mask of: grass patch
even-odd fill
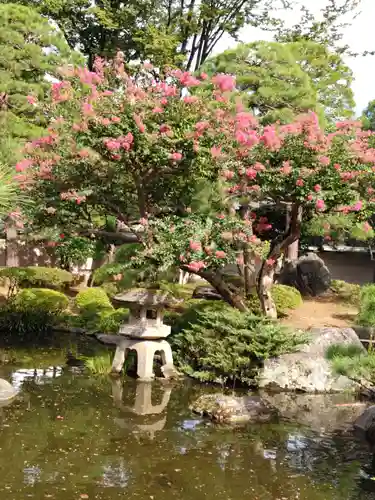
[[[111,372],[112,362],[112,356],[110,352],[103,354],[97,356],[84,358],[85,368],[93,375],[101,375],[99,376],[107,375]]]
[[[350,344],[346,345],[338,344],[329,347],[326,352],[326,357],[330,362],[333,372],[339,375],[347,376],[349,378],[356,381],[362,385],[369,386],[375,384],[375,351],[366,351],[356,344]]]
[[[358,307],[360,303],[361,293],[361,289],[360,285],[348,283],[344,281],[340,280],[332,280],[330,290],[334,295],[335,299],[341,302]]]

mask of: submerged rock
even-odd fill
[[[366,404],[355,401],[353,401],[353,396],[338,394],[309,394],[287,393],[262,393],[261,398],[268,404],[276,408],[279,413],[280,419],[308,427],[318,432],[327,432],[346,431],[352,428],[354,422],[363,412],[366,408]]]
[[[299,391],[309,393],[324,393],[348,391],[353,392],[359,389],[358,384],[344,376],[337,375],[332,371],[330,363],[325,357],[328,346],[339,344],[354,344],[365,351],[354,330],[350,328],[314,328],[309,332],[310,338],[309,344],[304,345],[299,352],[287,354],[264,361],[264,367],[259,375],[259,388],[275,391]]]
[[[231,424],[255,423],[268,422],[276,416],[276,411],[259,397],[253,396],[247,396],[239,397],[220,394],[212,394],[210,395],[204,395],[200,397],[191,405],[190,409],[194,412],[200,415],[205,416],[216,422]]]
[[[6,404],[12,400],[17,394],[17,390],[8,382],[4,379],[0,379],[0,406],[2,406]]]

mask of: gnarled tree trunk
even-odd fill
[[[258,280],[258,295],[263,313],[268,317],[275,319],[277,318],[277,311],[275,303],[272,296],[271,291],[274,279],[276,263],[270,262],[269,263],[265,262],[262,267]],[[272,259],[267,259],[267,261],[272,261]]]
[[[11,223],[13,222],[9,220],[7,221],[6,232],[6,267],[19,267],[19,251],[17,237],[17,230],[14,224]]]
[[[299,238],[289,245],[287,249],[285,254],[285,258],[289,261],[294,261],[298,259],[299,251]],[[291,220],[291,207],[288,207],[286,218],[286,232],[288,231],[290,226]]]
[[[196,274],[211,284],[228,304],[237,309],[243,312],[249,311],[244,297],[240,290],[231,283],[227,283],[223,277],[218,271],[214,271],[203,270],[192,274]],[[184,266],[180,268],[184,271],[191,272],[190,270]]]
[[[290,222],[288,230],[280,239],[276,239],[271,246],[267,259],[264,261],[258,277],[258,283],[257,290],[263,313],[268,317],[276,319],[277,317],[277,310],[271,293],[277,261],[282,254],[286,252],[289,246],[299,239],[301,230],[302,212],[302,207],[296,203],[294,203],[291,208],[290,217]]]

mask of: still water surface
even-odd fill
[[[255,425],[240,429],[232,429],[214,425],[198,418],[189,411],[189,404],[205,389],[187,382],[175,384],[156,382],[147,385],[129,378],[122,382],[73,374],[61,368],[27,370],[7,367],[0,370],[0,376],[4,376],[21,390],[19,398],[10,405],[0,408],[0,500],[46,499],[64,500],[87,499],[114,500],[120,499],[149,500],[241,500],[245,499],[258,500],[369,500],[375,498],[375,481],[364,477],[371,472],[372,457],[366,446],[347,434],[320,432],[293,424]]]

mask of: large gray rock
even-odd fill
[[[216,422],[231,424],[238,424],[253,423],[268,422],[276,416],[275,410],[260,398],[255,396],[247,396],[239,397],[220,394],[211,394],[202,396],[190,406],[192,411],[200,415],[205,416]]]
[[[375,406],[373,405],[366,409],[355,421],[353,425],[354,429],[359,437],[366,439],[373,448],[375,445]]]
[[[17,392],[15,388],[8,382],[4,379],[0,378],[0,406],[3,406],[7,404],[16,396]]]
[[[365,351],[354,330],[350,328],[314,328],[309,333],[311,342],[301,347],[300,352],[286,354],[279,357],[266,360],[259,378],[259,388],[276,391],[300,391],[308,393],[325,393],[349,391],[353,392],[358,389],[358,385],[346,377],[334,374],[329,363],[325,356],[328,347],[335,344],[354,344]]]
[[[278,279],[279,283],[295,287],[304,296],[318,296],[325,292],[330,288],[331,282],[331,274],[328,268],[320,257],[313,253],[309,253],[303,256],[302,256],[296,261],[288,262],[284,267]]]

